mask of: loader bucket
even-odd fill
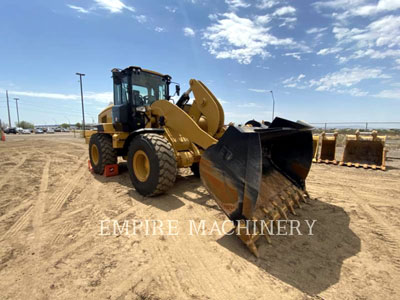
[[[300,207],[300,201],[306,201],[305,180],[311,167],[313,154],[313,143],[311,127],[305,123],[293,122],[276,117],[269,127],[240,127],[230,126],[217,143],[211,146],[204,152],[200,161],[200,173],[203,183],[213,197],[224,212],[236,225],[236,232],[240,238],[257,257],[258,253],[255,242],[263,234],[269,241],[269,236],[264,233],[264,228],[278,219],[287,217],[288,212],[295,214],[294,206]]]
[[[386,157],[387,151],[385,147],[386,136],[378,136],[376,131],[368,132],[361,132],[357,131],[355,135],[346,135],[345,147],[342,160],[339,165],[377,169],[386,170]]]
[[[317,161],[319,147],[319,143],[320,137],[319,135],[313,135],[313,157],[312,161],[315,162]]]
[[[333,133],[327,133],[323,132],[321,135],[321,143],[320,156],[317,161],[320,162],[329,164],[330,163],[337,164],[337,161],[335,157],[336,151],[337,132]]]

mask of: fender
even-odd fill
[[[164,130],[163,128],[141,128],[130,133],[124,144],[124,148],[123,149],[124,153],[127,153],[128,151],[129,145],[133,138],[141,134],[152,133],[163,135],[165,131]]]

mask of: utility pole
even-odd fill
[[[270,92],[272,96],[273,103],[272,116],[272,122],[274,119],[274,114],[275,104],[275,100],[274,95],[272,90],[270,90]]]
[[[83,95],[82,80],[82,76],[84,76],[86,75],[82,73],[78,73],[77,71],[76,76],[77,74],[80,78],[80,82],[81,98],[82,109],[83,125],[82,123],[83,131],[83,135],[85,138],[85,119],[84,108]]]
[[[18,126],[20,127],[20,121],[19,117],[18,102],[19,98],[14,98],[14,99],[16,102],[17,118],[18,122]]]
[[[11,119],[10,114],[9,101],[8,94],[8,90],[6,90],[7,105],[8,111],[9,126],[11,129]]]

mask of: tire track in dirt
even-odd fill
[[[0,217],[0,222],[1,222],[7,219],[16,213],[22,210],[27,208],[32,205],[32,203],[31,201],[27,201],[12,209],[1,216]]]
[[[43,221],[43,215],[45,208],[46,197],[46,193],[48,188],[49,176],[49,169],[51,161],[52,160],[48,159],[47,160],[43,169],[42,176],[40,181],[40,185],[39,194],[36,201],[34,205],[34,212],[33,221],[32,223],[35,235],[35,239],[40,239],[40,234],[39,230],[42,225]]]
[[[6,239],[11,237],[15,235],[24,228],[26,224],[30,221],[32,215],[34,212],[34,219],[32,225],[36,228],[41,225],[41,218],[43,213],[44,207],[44,199],[48,184],[49,170],[50,160],[47,160],[43,169],[39,192],[38,197],[35,203],[30,202],[22,204],[12,211],[11,210],[10,215],[16,211],[23,209],[23,207],[31,205],[19,219],[9,229],[4,235],[2,239]]]
[[[17,233],[23,228],[24,228],[26,224],[30,221],[34,206],[33,205],[29,207],[25,212],[9,229],[3,236],[2,239],[3,240],[7,239],[13,236]]]
[[[400,246],[400,242],[396,235],[392,234],[393,227],[386,223],[386,221],[375,209],[371,208],[369,204],[365,203],[365,199],[359,196],[352,188],[346,187],[346,190],[350,190],[356,197],[354,198],[357,199],[357,204],[359,207],[372,222],[375,223],[374,230],[378,233],[384,237],[384,241],[389,247],[391,251],[390,251],[394,258],[395,266],[398,269],[400,269],[400,255],[398,254],[398,250]]]
[[[64,187],[60,193],[54,194],[53,194],[51,198],[52,198],[51,204],[49,208],[50,213],[54,214],[58,212],[67,200],[70,195],[74,189],[80,182],[81,178],[82,178],[86,169],[84,168],[83,163],[82,161],[79,166],[78,170],[71,178],[67,180]]]
[[[229,265],[233,269],[235,273],[239,273],[249,279],[248,283],[252,282],[249,290],[259,290],[259,287],[264,285],[266,279],[264,274],[258,270],[258,267],[248,262],[246,259],[238,257],[233,257],[229,258],[223,249],[215,251],[221,252],[220,255],[212,256],[209,255],[208,251],[198,251],[192,249],[206,249],[214,243],[211,240],[205,241],[199,237],[193,237],[194,239],[189,242],[182,241],[182,247],[177,247],[177,251],[182,253],[180,257],[191,257],[186,263],[190,263],[193,261],[199,261],[202,271],[197,273],[209,274],[208,281],[213,287],[217,283],[222,291],[230,291],[222,298],[229,298],[233,291],[240,292],[236,285],[241,283],[234,280],[221,280],[221,278],[227,278],[227,276],[232,275],[225,267]],[[214,209],[199,202],[195,202],[191,204],[192,206],[192,215],[197,217],[201,216],[205,219],[211,218],[211,220],[206,220],[206,223],[215,221],[217,222],[221,221],[218,215],[213,213]],[[192,195],[193,191],[186,194],[191,199],[199,198],[199,195]],[[181,251],[181,249],[185,249],[185,245],[190,244],[191,248],[187,248],[188,253],[185,251]],[[219,259],[213,260],[214,257],[227,257],[223,260]],[[197,194],[201,191],[198,190],[193,193]],[[183,199],[181,200],[187,203],[187,200]],[[219,290],[217,294],[222,294]],[[200,277],[196,279],[200,280]]]
[[[51,245],[61,243],[63,239],[66,234],[70,232],[70,231],[73,227],[73,224],[69,223],[69,224],[64,225],[57,235],[54,237],[50,243]]]
[[[28,156],[24,155],[20,158],[18,163],[13,167],[4,175],[2,177],[0,180],[0,190],[7,182],[7,181],[13,178],[12,174],[22,166],[25,162]]]

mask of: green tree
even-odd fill
[[[78,122],[74,125],[79,129],[82,127],[81,123]]]
[[[68,128],[71,126],[69,125],[70,124],[64,123],[60,125],[62,128]]]
[[[21,121],[19,122],[20,123],[16,122],[16,126],[19,127],[23,128],[24,129],[34,129],[34,124],[31,123],[26,121]]]

